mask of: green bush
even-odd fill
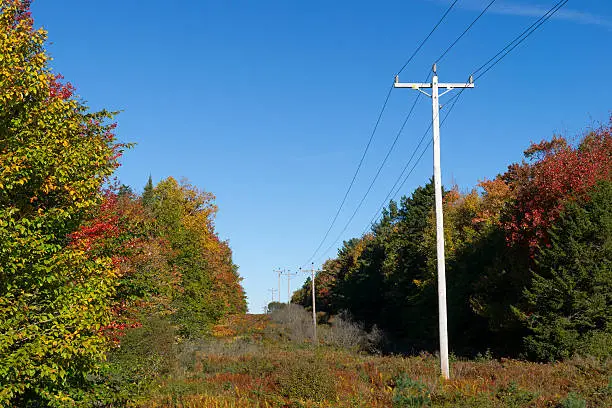
[[[103,379],[107,387],[107,397],[112,401],[128,401],[146,395],[154,381],[170,374],[174,371],[177,359],[174,342],[175,332],[173,327],[168,320],[155,317],[143,320],[143,326],[128,331],[121,340],[120,346],[108,354],[108,362],[103,373]]]
[[[507,386],[503,386],[499,388],[495,396],[503,403],[505,407],[521,407],[525,406],[534,400],[537,396],[535,393],[522,389],[514,382],[510,382]]]
[[[612,353],[612,328],[608,327],[605,331],[593,331],[584,335],[583,342],[578,347],[578,354],[585,356],[590,356],[604,360],[610,358]],[[612,326],[609,323],[608,326]]]
[[[301,358],[298,354],[295,359],[284,361],[279,369],[277,376],[277,383],[281,394],[286,397],[294,399],[314,400],[318,402],[335,399],[336,395],[335,383],[335,379],[333,375],[323,362],[316,357]]]
[[[586,401],[583,399],[578,395],[574,393],[570,392],[565,399],[561,401],[561,403],[560,407],[563,408],[586,408]]]
[[[392,402],[393,402],[393,407],[412,407],[416,408],[429,406],[431,402],[430,394],[428,388],[423,383],[411,379],[408,375],[403,373],[395,379],[396,386],[394,390]]]

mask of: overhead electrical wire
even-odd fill
[[[474,80],[476,80],[480,78],[496,65],[520,44],[524,41],[563,7],[570,0],[560,0],[543,15],[497,53],[473,72]],[[490,65],[489,65],[492,61],[496,61]],[[480,74],[478,73],[484,69]]]
[[[366,192],[355,209],[347,222],[340,233],[339,233],[337,238],[333,241],[331,246],[333,247],[338,240],[346,230],[363,204],[365,200],[379,176],[390,155],[395,147],[405,127],[415,108],[417,103],[420,98],[421,94],[419,93],[416,97],[398,132],[393,142],[387,152],[383,160],[369,186]],[[324,251],[324,255],[325,254],[332,248],[329,248]]]
[[[402,179],[405,173],[419,149],[425,139],[429,133],[432,126],[432,121],[427,128],[412,153],[412,154],[406,163],[400,174],[397,178],[390,190],[377,211],[371,219],[367,227],[362,233],[363,234],[375,220],[378,216],[380,212],[384,207],[387,203],[389,199],[397,194],[397,192],[395,193],[396,188]],[[414,165],[413,167],[409,172],[407,177],[411,174],[414,169]]]
[[[420,155],[415,162],[409,173],[407,174],[402,182],[394,193],[393,198],[395,198],[417,165],[420,161],[424,154],[429,148],[433,142],[433,139],[430,140],[423,150]],[[456,96],[451,106],[444,116],[439,126],[442,127],[454,108],[462,93],[461,90]],[[466,88],[461,88],[464,89]]]
[[[327,238],[337,219],[354,184],[370,146],[388,102],[390,96],[394,86],[392,84],[387,94],[381,110],[367,144],[359,162],[356,170],[340,204],[340,205],[334,216],[330,225],[325,233],[323,238],[309,259],[302,266],[308,264],[316,255]]]
[[[427,128],[418,143],[409,159],[402,170],[402,171],[395,181],[389,192],[368,224],[361,234],[363,236],[368,229],[374,224],[374,222],[387,203],[389,199],[394,199],[410,176],[413,172],[425,153],[432,144],[433,140],[430,140],[420,153],[409,172],[408,172],[404,178],[404,174],[412,162],[420,147],[432,128],[433,122],[432,120]],[[459,93],[449,100],[449,102],[454,99],[454,101],[442,120],[440,126],[444,125],[445,121],[452,111],[461,93]]]
[[[506,56],[564,6],[570,0],[561,0],[551,7],[548,11],[511,41],[497,53],[473,72],[471,76],[477,75],[474,80],[479,79],[502,60]],[[432,123],[428,127],[396,181],[380,207],[370,221],[368,227],[362,232],[362,236],[367,229],[371,227],[390,198],[396,196],[399,192],[427,149],[431,146],[432,141],[429,142],[401,184],[396,191],[396,186],[411,162],[418,149],[431,129]],[[454,100],[452,105],[442,122],[444,122],[454,107],[457,101],[465,90],[463,87],[458,93],[447,101],[447,105],[450,101]],[[442,53],[442,57],[447,53]],[[484,69],[479,75],[477,74]]]
[[[378,116],[377,120],[355,172],[341,202],[339,207],[334,216],[330,225],[325,233],[323,238],[309,259],[303,265],[309,264],[323,245],[338,218],[340,213],[353,186],[366,156],[386,107],[391,93],[393,89],[393,84],[392,84],[385,98],[385,100]],[[421,42],[407,61],[403,65],[397,73],[397,75],[403,71],[433,34],[437,29],[458,1],[459,0],[454,0],[426,37]]]
[[[395,138],[382,163],[379,167],[367,190],[362,198],[337,237],[332,243],[328,249],[323,252],[326,253],[336,244],[351,223],[367,197],[380,174],[399,138],[418,101],[421,94],[419,93],[416,98],[400,129]],[[446,49],[436,61],[440,61],[465,35],[486,12],[493,4],[497,0],[491,0],[488,4],[482,11],[466,28]],[[398,76],[403,70],[412,60],[424,44],[443,21],[447,15],[457,2],[456,0],[449,7],[432,30],[421,43],[398,72]],[[309,261],[312,260],[322,245],[321,244],[313,256]],[[425,81],[426,82],[430,79],[430,73]],[[423,137],[417,148],[422,144]],[[329,235],[329,230],[325,238]]]
[[[474,81],[482,77],[547,21],[566,4],[570,0],[561,0],[496,54],[472,73],[471,77]],[[439,62],[458,42],[486,12],[493,4],[497,0],[492,0],[484,9],[458,37],[440,56],[436,61]],[[401,68],[398,72],[398,75],[407,66],[444,19],[458,1],[454,1],[428,35],[421,43],[405,64]],[[373,184],[372,182],[367,191],[337,239],[320,255],[318,259],[322,258],[333,247],[343,234],[361,206],[365,198],[372,188]],[[417,159],[415,163],[396,191],[397,180],[391,190],[394,198],[397,195],[432,142],[430,141]],[[417,146],[410,159],[402,171],[398,180],[400,179],[410,163],[427,134],[431,128],[431,123],[427,130]],[[443,119],[441,125],[442,125],[454,107],[465,88],[448,101],[454,100],[451,107]],[[313,255],[308,262],[314,258],[329,234],[333,225],[332,223],[325,237]],[[384,203],[370,222],[370,225],[384,207]],[[382,167],[381,165],[373,181],[376,180]],[[389,151],[383,162],[383,167],[390,153]],[[391,92],[391,89],[387,96],[383,110]],[[397,136],[391,148],[391,151],[395,145],[397,140]],[[344,204],[348,195],[348,190],[342,204]],[[410,114],[409,114],[401,128],[402,130]],[[414,104],[410,112],[414,109]],[[389,194],[385,200],[389,199]]]
[[[446,55],[463,37],[487,11],[495,2],[497,0],[491,0],[485,8],[481,12],[471,23],[455,40],[436,60],[436,63],[440,62]]]
[[[362,231],[361,235],[363,236],[367,230],[372,224],[375,219],[386,204],[387,200],[391,197],[395,198],[405,183],[413,172],[420,161],[433,142],[433,139],[428,142],[419,155],[408,173],[404,178],[403,175],[405,171],[418,151],[418,149],[428,134],[432,126],[432,121],[430,123],[419,143],[413,152],[413,154],[407,163],[402,172],[394,184],[389,193],[367,227]],[[440,125],[443,126],[458,100],[461,93],[459,93],[453,98],[454,100],[451,106],[442,119]],[[332,244],[321,254],[317,260],[319,260],[332,249],[334,245]],[[403,180],[399,186],[397,185],[403,177]],[[393,193],[394,189],[396,193]]]
[[[399,70],[396,75],[399,75],[414,58],[416,55],[440,25],[459,0],[454,0],[436,24],[425,38],[420,43],[412,54]]]

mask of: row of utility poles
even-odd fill
[[[269,289],[272,293],[277,292],[278,294],[278,301],[280,304],[281,282],[281,276],[285,276],[287,279],[287,303],[290,303],[291,298],[290,285],[291,278],[298,275],[297,271],[293,273],[286,269],[280,269],[273,271],[278,274],[278,289]],[[274,303],[274,296],[272,296],[272,300]]]
[[[275,302],[274,293],[278,293],[278,301],[280,304],[281,282],[281,276],[285,276],[287,279],[287,304],[291,303],[291,299],[290,282],[292,277],[296,276],[300,273],[304,272],[312,274],[311,275],[312,309],[313,327],[313,343],[317,345],[317,329],[316,306],[315,277],[316,273],[321,272],[314,269],[314,263],[313,263],[310,270],[304,270],[300,267],[298,272],[293,272],[293,273],[286,269],[278,269],[274,271],[278,276],[278,289],[272,288],[267,290],[272,293],[272,302]]]

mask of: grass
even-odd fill
[[[262,315],[248,315],[233,318],[225,324],[215,328],[213,337],[185,346],[179,356],[181,369],[151,384],[145,397],[137,402],[135,406],[150,407],[412,407],[596,407],[612,406],[611,363],[593,358],[583,358],[552,364],[542,364],[515,360],[480,358],[473,361],[456,361],[451,364],[451,380],[440,380],[437,357],[427,354],[412,357],[372,355],[326,345],[315,347],[307,341],[299,342],[279,339],[274,331],[282,329]]]

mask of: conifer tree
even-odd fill
[[[151,175],[150,174],[147,182],[143,190],[143,193],[141,197],[142,202],[145,207],[147,207],[151,205],[153,197],[153,184]]]
[[[610,343],[612,339],[612,256],[612,181],[599,182],[589,198],[580,203],[574,202],[568,203],[557,222],[549,230],[551,240],[550,245],[542,249],[537,258],[537,266],[531,287],[525,292],[532,310],[523,311],[533,333],[525,339],[528,349],[538,359],[555,360],[569,357],[578,352],[610,355]]]

